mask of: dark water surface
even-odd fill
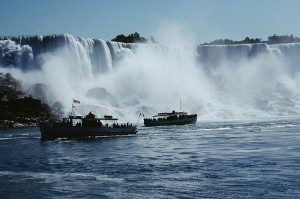
[[[107,137],[76,140],[69,139],[40,142],[40,133],[37,127],[6,130],[0,130],[0,198],[300,198],[300,120],[278,120],[276,121],[254,121],[217,122],[200,122],[195,125],[145,128],[141,126],[137,135],[131,136]]]

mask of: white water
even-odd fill
[[[193,46],[189,44],[177,46],[153,44],[125,44],[85,38],[75,38],[70,35],[59,35],[61,36],[40,37],[33,42],[25,36],[13,43],[13,38],[0,41],[0,61],[1,65],[0,72],[11,72],[16,78],[21,79],[25,91],[32,92],[32,86],[38,82],[49,86],[45,90],[46,102],[51,105],[58,101],[62,103],[66,112],[70,111],[73,97],[82,102],[75,109],[78,114],[86,114],[91,110],[100,116],[106,114],[111,114],[126,120],[136,121],[139,113],[144,112],[146,116],[165,111],[178,110],[180,99],[183,104],[183,109],[189,112],[197,113],[200,119],[232,119],[299,116],[300,106],[299,86],[300,81],[299,70],[299,61],[300,44],[285,44],[269,46],[264,44],[256,45],[212,46]],[[8,56],[14,58],[9,65],[6,61]],[[86,93],[92,88],[99,88],[90,91],[88,97]],[[44,49],[40,48],[41,44],[46,45]]]

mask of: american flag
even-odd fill
[[[80,101],[73,99],[73,103],[77,103],[80,104]]]

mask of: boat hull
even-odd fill
[[[52,140],[58,138],[82,138],[86,137],[107,136],[112,136],[125,135],[136,134],[137,132],[137,128],[136,126],[126,127],[114,128],[108,127],[110,128],[104,127],[86,127],[68,126],[70,127],[62,126],[40,125],[41,137],[42,140]]]
[[[180,118],[171,120],[163,119],[144,119],[144,124],[146,127],[155,126],[163,126],[174,125],[178,125],[195,124],[197,121],[197,116],[193,116],[193,117]]]

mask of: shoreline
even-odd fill
[[[4,120],[0,120],[0,129],[13,129],[17,128],[30,127],[37,127],[40,125],[37,123],[23,123],[17,122],[6,120],[2,121]]]

